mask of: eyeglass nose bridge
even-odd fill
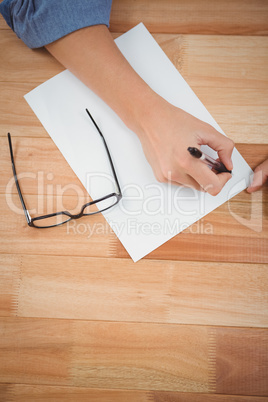
[[[83,215],[83,208],[81,212],[80,210],[80,213],[76,214],[72,214],[67,211],[64,212],[64,214],[68,216],[72,219],[78,219],[82,217]]]

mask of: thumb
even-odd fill
[[[268,171],[265,170],[266,167],[267,169],[267,164],[268,160],[257,167],[254,172],[254,175],[252,183],[250,185],[247,190],[249,193],[253,192],[261,188],[262,185],[264,184],[268,177]]]

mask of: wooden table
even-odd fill
[[[158,401],[263,401],[268,394],[268,279],[267,186],[252,196],[244,191],[137,263],[133,263],[113,233],[108,230],[97,230],[91,235],[85,230],[67,232],[64,226],[43,231],[27,227],[12,180],[12,174],[6,134],[11,131],[18,173],[23,173],[21,184],[27,202],[33,209],[56,201],[57,189],[63,189],[66,208],[80,205],[87,196],[83,191],[79,200],[68,187],[70,183],[83,187],[23,98],[24,94],[64,69],[43,49],[32,51],[21,42],[0,18],[0,78],[1,86],[0,109],[1,176],[0,309],[0,401],[96,401],[101,402]],[[142,21],[223,129],[236,143],[238,149],[253,169],[268,156],[268,67],[268,3],[264,0],[192,0],[144,1],[116,0],[113,4],[110,29],[115,37]],[[105,221],[102,216],[96,216],[82,222],[104,228]]]

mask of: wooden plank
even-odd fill
[[[266,67],[268,56],[268,39],[264,37],[251,37],[225,36],[158,34],[154,34],[155,39],[191,86],[213,86],[235,88],[257,88],[262,89],[267,85],[268,75]],[[32,51],[22,44],[8,31],[1,32],[0,47],[5,52],[7,62],[0,66],[0,81],[27,82],[43,82],[63,70],[62,66],[43,49]],[[118,33],[112,36],[118,37]],[[20,70],[16,67],[20,65]]]
[[[15,384],[0,384],[0,388],[3,402],[43,402],[43,400],[57,402],[73,402],[74,400],[80,402],[88,402],[90,397],[90,402],[166,402],[262,402],[267,400],[266,397],[242,396],[226,395],[213,395],[205,393],[189,393],[179,392],[157,391],[124,390],[116,389],[100,389],[58,386]]]
[[[268,263],[268,244],[267,239],[259,238],[240,238],[230,235],[224,238],[221,236],[200,234],[192,235],[189,233],[181,233],[168,241],[168,242],[158,248],[151,253],[144,257],[145,259],[172,260],[197,261],[233,262],[246,263]],[[128,258],[127,253],[117,239],[113,244],[111,256],[119,258]]]
[[[214,395],[208,394],[186,393],[164,392],[153,392],[153,397],[152,401],[155,402],[260,402],[264,401],[268,398],[264,397],[244,396],[225,395],[213,394]]]
[[[38,83],[1,82],[1,88],[0,111],[1,115],[0,126],[0,136],[6,137],[8,132],[11,132],[12,138],[17,136],[36,137],[48,137],[47,133],[28,104],[23,97],[38,85]]]
[[[85,322],[79,321],[76,326],[75,340],[73,350],[72,380],[75,385],[105,387],[110,386],[124,388],[148,389],[148,385],[152,389],[193,391],[198,392],[209,391],[208,335],[205,328],[197,327],[193,328],[178,326],[149,326],[145,324],[132,325],[128,324],[119,325],[115,324],[109,324],[109,331],[106,324],[101,323],[96,327],[94,322],[90,326]],[[200,346],[193,351],[190,345],[198,342]],[[121,344],[120,351],[116,352],[116,345],[119,339]],[[99,338],[96,337],[96,331],[99,332]],[[192,370],[197,366],[200,370]],[[81,354],[83,349],[83,357]]]
[[[267,152],[268,150],[266,144],[261,144],[257,146],[253,144],[252,143],[249,147],[248,144],[237,143],[235,145],[238,150],[253,170],[262,162],[268,158],[268,154]]]
[[[124,32],[131,28],[142,21],[151,32],[204,34],[251,35],[267,35],[268,31],[267,23],[268,17],[268,8],[266,0],[219,0],[216,2],[212,0],[179,0],[173,0],[163,1],[152,0],[148,2],[141,0],[137,0],[134,2],[130,0],[114,0],[113,3],[110,24],[110,30]]]
[[[72,370],[72,378],[75,385],[84,386],[113,386],[125,388],[135,387],[145,389],[150,385],[151,389],[191,392],[209,391],[214,393],[220,383],[222,393],[229,393],[230,388],[235,388],[223,379],[229,378],[229,373],[235,370],[235,378],[240,394],[249,395],[267,395],[267,384],[266,380],[268,372],[267,359],[267,331],[260,330],[234,329],[229,329],[225,333],[225,328],[210,328],[186,326],[167,326],[139,324],[139,329],[133,324],[109,324],[109,331],[106,324],[96,324],[77,321],[75,338],[78,345],[73,348],[74,356]],[[258,351],[256,359],[251,363],[255,346]],[[232,330],[232,336],[226,341],[223,336]],[[116,352],[119,338],[121,342],[120,351]],[[231,349],[232,355],[224,352],[226,347]],[[243,373],[246,367],[247,380],[246,382]],[[227,363],[221,366],[222,359]],[[240,342],[239,352],[236,346]],[[98,330],[102,335],[97,337]],[[225,370],[227,366],[230,371]]]
[[[4,399],[1,399],[1,402],[40,402],[44,401],[63,402],[71,402],[75,401],[80,402],[105,402],[109,401],[110,402],[151,402],[155,400],[152,397],[152,393],[148,391],[130,390],[120,390],[110,389],[106,390],[87,388],[56,386],[36,385],[14,384],[5,386],[5,390]],[[255,402],[254,398],[251,402]],[[1,384],[0,386],[0,393],[1,391]]]
[[[0,367],[0,374],[1,382],[10,382],[50,384],[54,384],[61,385],[68,384],[68,374],[70,359],[71,338],[70,334],[72,326],[72,321],[54,320],[30,320],[26,319],[20,320],[14,318],[12,319],[2,319],[0,329],[0,348],[1,352]]]
[[[2,320],[0,344],[2,358],[0,362],[0,374],[2,382],[48,385],[66,385],[82,387],[107,389],[112,388],[140,390],[188,392],[199,392],[232,394],[231,389],[235,394],[267,396],[267,380],[268,373],[267,352],[268,331],[260,329],[230,328],[133,323],[120,323],[61,320],[6,318]]]
[[[1,402],[10,402],[11,399],[10,394],[11,387],[10,384],[1,384],[0,382],[0,394]]]
[[[170,0],[163,2],[155,0],[148,2],[141,0],[132,1],[128,0],[113,0],[110,22],[110,30],[125,32],[142,21],[153,32],[157,32],[195,34],[224,34],[228,35],[232,34],[239,35],[267,35],[268,31],[267,25],[268,15],[268,9],[266,0],[236,0],[234,1],[218,0],[216,4],[213,0],[193,0],[189,1],[185,0]],[[0,22],[0,29],[4,30],[10,29],[1,15]]]
[[[0,361],[0,375],[2,382],[13,382],[48,385],[52,384],[82,386],[93,388],[152,389],[184,391],[209,391],[208,332],[206,328],[200,327],[154,325],[153,332],[151,326],[147,324],[127,324],[75,321],[36,319],[6,319],[2,321],[0,343],[2,359]],[[195,367],[194,374],[192,377],[192,371]],[[193,351],[192,344],[196,345]]]
[[[128,389],[141,389],[168,390],[190,392],[207,392],[211,390],[210,384],[209,347],[209,336],[206,328],[186,326],[135,324],[100,323],[77,321],[74,337],[73,355],[71,373],[72,383],[77,386],[85,386],[105,388],[110,387]],[[120,339],[120,351],[117,347]],[[193,349],[193,345],[198,346]]]
[[[202,262],[140,261],[137,265],[129,260],[117,259],[44,256],[25,255],[19,256],[0,254],[0,268],[1,288],[5,290],[1,297],[1,316],[40,317],[46,318],[120,321],[212,325],[268,327],[268,302],[267,292],[268,278],[265,265],[209,263]]]
[[[268,395],[268,341],[267,332],[262,330],[254,330],[238,328],[234,331],[227,328],[217,328],[215,340],[216,351],[216,393],[225,393],[227,389],[229,393],[239,394],[256,395]],[[252,373],[255,373],[254,377],[259,379],[256,382],[252,381]],[[260,362],[264,370],[259,370]],[[245,351],[244,347],[245,343],[247,345]]]
[[[192,86],[196,94],[217,122],[227,136],[231,138],[235,143],[268,144],[268,138],[267,134],[268,130],[268,88],[258,89],[229,88],[217,87],[202,87]]]
[[[40,84],[60,72],[64,69],[61,64],[52,57],[44,48],[33,50],[30,49],[20,40],[16,36],[11,30],[1,30],[0,45],[1,53],[5,55],[5,62],[0,64],[0,81],[9,82],[23,82]]]
[[[221,87],[230,88],[235,91],[239,88],[267,88],[268,74],[266,66],[268,59],[268,41],[267,37],[256,37],[224,36],[192,35],[178,35],[154,34],[155,39],[191,87],[207,87],[211,86],[221,88]]]
[[[20,256],[12,255],[7,256],[2,254],[0,257],[1,264],[0,262],[0,317],[14,315],[18,308],[18,296],[20,285]]]

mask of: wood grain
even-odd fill
[[[102,390],[83,387],[84,388],[74,387],[35,385],[18,384],[12,385],[7,384],[3,390],[3,401],[8,402],[40,402],[46,400],[46,401],[61,402],[71,402],[75,401],[84,402],[108,402],[106,401],[113,402],[150,402],[154,401],[154,394],[149,391],[116,390],[112,389]],[[255,398],[251,400],[255,402]],[[0,393],[1,391],[1,384],[0,386]],[[158,397],[156,393],[156,398]]]
[[[0,344],[1,357],[0,364],[0,374],[1,382],[8,382],[51,384],[63,385],[68,383],[68,368],[70,361],[71,336],[70,333],[72,326],[71,321],[55,320],[30,320],[6,319],[1,319],[0,336],[1,339]]]
[[[217,352],[216,365],[216,393],[224,393],[227,388],[229,393],[244,394],[246,388],[248,395],[268,395],[268,342],[267,331],[259,330],[245,330],[241,328],[231,332],[226,328],[217,328],[216,335],[216,348]],[[252,372],[258,377],[258,382],[252,382]],[[263,366],[264,370],[259,370],[260,362]],[[248,344],[245,351],[244,342]],[[240,377],[242,373],[243,378]]]
[[[88,198],[79,181],[23,98],[26,93],[64,69],[43,49],[31,51],[14,34],[0,16],[0,162],[1,170],[0,183],[0,402],[74,401],[113,402],[261,402],[267,400],[268,390],[268,304],[267,281],[268,243],[268,187],[250,196],[244,191],[140,261],[134,264],[100,215],[76,222],[79,226],[39,231],[27,227],[12,179],[12,174],[6,135],[10,130],[13,140],[16,163],[26,201],[33,214],[62,206],[75,211]],[[264,0],[189,0],[146,1],[113,0],[110,29],[114,38],[142,21],[227,135],[237,143],[237,148],[253,169],[268,156],[268,68],[268,3]]]
[[[216,2],[212,0],[178,0],[168,0],[164,2],[153,0],[146,2],[142,0],[136,0],[135,2],[128,0],[114,0],[113,3],[110,24],[110,30],[124,32],[140,22],[143,22],[151,32],[198,34],[207,34],[264,35],[268,33],[267,21],[268,19],[268,9],[266,0],[233,0],[219,0]]]
[[[182,233],[169,240],[167,244],[161,246],[143,258],[150,259],[156,259],[163,260],[167,259],[174,260],[196,261],[201,260],[207,261],[232,262],[268,263],[267,244],[267,240],[260,235],[259,239],[257,238],[240,238],[230,235],[225,237],[213,235],[214,236],[202,234],[192,235],[188,233]],[[127,258],[127,254],[117,240],[113,243],[111,256],[119,258]],[[199,231],[198,226],[195,230]]]
[[[171,325],[140,323],[119,323],[69,320],[2,318],[0,344],[1,351],[0,372],[2,382],[14,382],[44,385],[65,385],[94,388],[109,388],[190,392],[221,392],[228,395],[233,389],[235,394],[267,396],[267,336],[267,331],[238,328],[224,328],[197,326]],[[230,373],[234,373],[236,387],[230,378]]]
[[[123,322],[149,322],[185,324],[268,327],[267,313],[268,305],[266,268],[262,265],[211,263],[205,262],[141,261],[135,265],[129,260],[117,259],[25,255],[10,255],[0,254],[0,274],[2,290],[0,297],[1,316],[36,317],[63,319],[75,319]]]
[[[143,391],[131,390],[109,389],[105,390],[82,387],[84,388],[73,387],[37,385],[15,384],[8,384],[4,385],[0,385],[0,391],[4,401],[11,402],[42,402],[45,400],[51,400],[54,402],[71,402],[75,401],[84,402],[88,402],[90,397],[90,402],[166,402],[263,402],[267,400],[265,397],[244,396],[224,395],[217,394],[197,393],[174,392],[166,391]]]
[[[20,285],[20,257],[13,255],[6,256],[2,254],[0,256],[1,263],[0,274],[0,317],[13,315],[13,311],[17,311],[18,307],[18,297]]]
[[[268,15],[268,9],[266,0],[217,0],[217,2],[210,0],[167,0],[163,2],[152,0],[148,2],[141,0],[132,1],[128,0],[113,0],[110,22],[110,27],[111,31],[119,32],[124,32],[130,29],[135,25],[143,21],[151,32],[198,34],[250,35],[267,35],[268,31],[267,25]],[[6,30],[10,29],[2,17],[0,19],[0,30]]]
[[[1,63],[0,72],[0,81],[13,82],[27,82],[29,83],[34,82],[41,83],[50,78],[58,72],[62,71],[63,67],[43,48],[34,50],[29,49],[22,41],[18,39],[14,33],[10,30],[2,30],[1,33],[0,44],[0,48],[5,50],[5,63]]]

